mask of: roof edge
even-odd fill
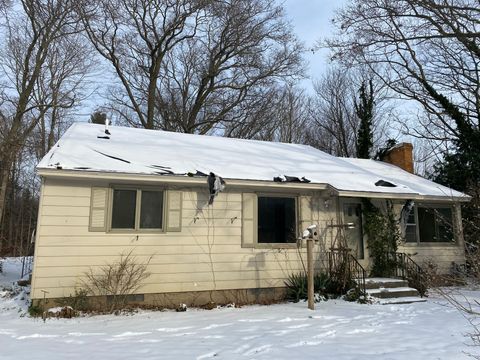
[[[443,196],[429,195],[425,195],[406,193],[380,193],[374,192],[352,191],[338,190],[337,194],[342,197],[360,197],[364,198],[385,199],[402,199],[406,200],[429,201],[436,201],[465,202],[469,202],[472,198],[468,195],[464,194],[464,196],[451,196],[447,195]]]
[[[107,172],[95,171],[73,170],[37,168],[38,174],[43,177],[79,179],[119,180],[126,181],[162,182],[170,184],[187,185],[206,185],[206,177],[196,177],[168,175],[142,174],[137,174],[117,172]],[[325,190],[330,188],[328,184],[307,183],[285,182],[278,182],[262,180],[233,179],[225,178],[227,185],[232,186],[257,187],[266,187],[279,189],[318,190]]]

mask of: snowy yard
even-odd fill
[[[437,298],[430,298],[427,302],[407,305],[363,305],[339,301],[330,301],[317,304],[317,310],[309,311],[304,303],[207,310],[189,310],[183,313],[142,311],[131,316],[95,316],[70,319],[49,319],[46,323],[23,315],[26,309],[20,295],[14,300],[7,295],[7,291],[2,291],[2,285],[10,285],[19,275],[18,263],[10,261],[4,267],[4,274],[0,274],[0,359],[130,359],[134,358],[153,359],[353,359],[469,359],[467,353],[475,353],[475,349],[469,346],[469,338],[464,335],[471,330],[466,318]],[[470,296],[480,296],[480,292],[470,292]]]

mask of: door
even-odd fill
[[[343,211],[345,230],[345,235],[348,247],[351,249],[353,255],[358,259],[364,259],[364,245],[363,236],[362,221],[361,204],[357,203],[344,203],[343,207]]]

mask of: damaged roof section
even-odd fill
[[[340,191],[365,192],[443,197],[468,197],[461,193],[405,171],[395,166],[378,161],[335,157],[310,146],[188,134],[111,126],[109,139],[97,138],[100,134],[104,137],[104,125],[77,123],[71,126],[57,144],[38,165],[38,169],[53,169],[130,174],[141,174],[179,176],[207,176],[211,173],[217,174],[226,180],[246,180],[288,183],[298,183],[299,188],[305,183],[328,185]]]

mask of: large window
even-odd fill
[[[441,243],[452,242],[454,241],[452,221],[452,209],[449,207],[442,207],[430,205],[419,205],[412,208],[407,220],[406,225],[405,239],[407,243]]]
[[[258,196],[258,243],[296,243],[296,199],[292,197],[272,197]]]
[[[161,230],[163,227],[163,211],[164,191],[145,189],[130,189],[114,188],[113,193],[111,223],[111,230],[118,230],[122,229],[127,230]]]

